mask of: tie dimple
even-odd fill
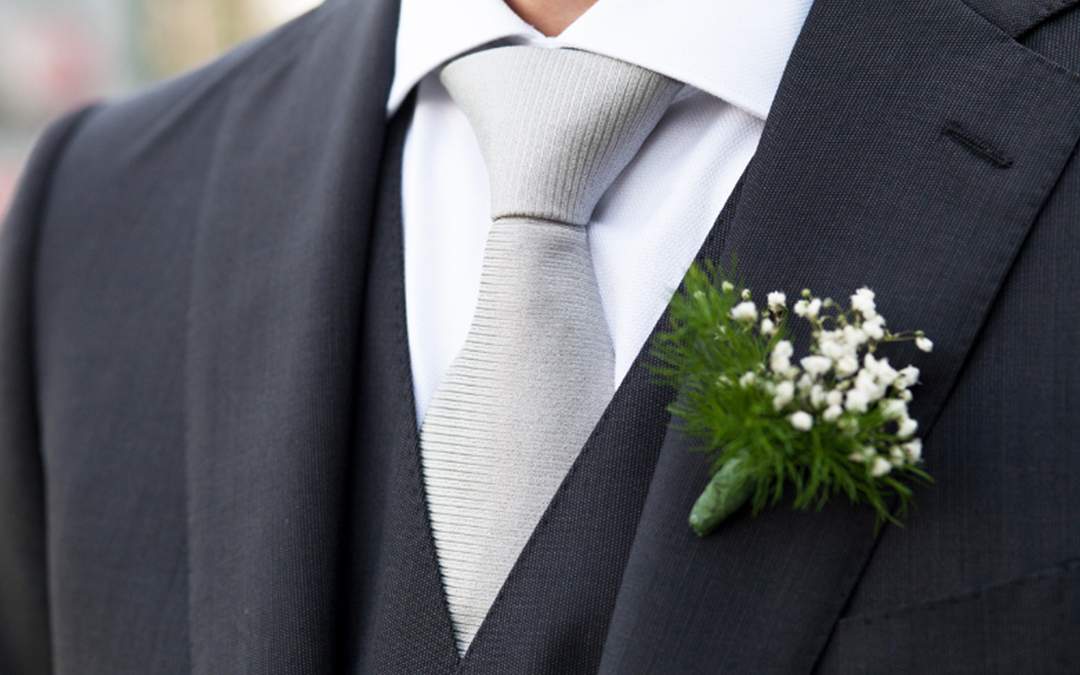
[[[585,228],[599,199],[638,150],[666,110],[681,84],[651,71],[621,61],[582,51],[528,47],[503,47],[470,54],[444,67],[440,78],[473,125],[491,183],[492,224],[485,251],[478,302],[466,341],[437,389],[421,428],[421,457],[431,525],[458,649],[465,653],[529,537],[613,394],[614,354],[599,295]]]

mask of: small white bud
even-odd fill
[[[852,351],[844,343],[834,338],[822,336],[818,343],[818,348],[822,355],[834,360],[838,360],[848,355]]]
[[[933,342],[929,338],[923,337],[917,337],[915,341],[916,347],[920,350],[928,353],[932,351],[934,346]]]
[[[881,340],[884,336],[883,320],[879,315],[863,322],[861,327],[863,332],[871,339],[876,340]]]
[[[721,283],[721,288],[723,292],[728,293],[734,291],[734,285],[729,281],[725,281]]]
[[[778,311],[784,309],[786,306],[786,296],[783,292],[777,291],[770,292],[767,297],[767,303],[769,308],[774,311]]]
[[[899,420],[907,417],[907,405],[904,401],[897,399],[884,399],[880,404],[883,415],[887,420]]]
[[[828,357],[819,355],[811,355],[801,359],[800,363],[805,371],[813,377],[817,377],[826,373],[832,368],[832,361]]]
[[[843,409],[838,405],[829,405],[822,414],[822,416],[825,421],[832,422],[838,419],[843,414]]]
[[[843,327],[844,340],[848,343],[854,345],[860,345],[867,342],[869,336],[863,329],[850,325]]]
[[[864,359],[864,366],[882,385],[887,386],[893,382],[898,376],[897,371],[891,367],[887,358],[876,360],[873,355],[868,353]]]
[[[856,388],[847,392],[845,406],[848,411],[858,413],[866,413],[869,402],[869,398],[863,390]]]
[[[864,368],[858,372],[855,381],[855,389],[861,391],[870,403],[879,399],[884,395],[886,388],[878,384],[875,378],[868,369]]]
[[[731,313],[731,318],[738,321],[752,322],[757,320],[757,309],[753,302],[747,301],[743,301],[732,308]]]
[[[896,379],[893,383],[894,386],[901,389],[905,389],[912,386],[917,383],[920,372],[918,368],[910,365],[899,371],[898,377]]]
[[[775,324],[770,318],[764,318],[761,322],[760,327],[760,331],[762,335],[769,336],[774,335],[776,328]]]
[[[859,368],[857,359],[853,356],[844,356],[837,360],[835,369],[838,376],[841,377],[847,377],[857,372]]]
[[[776,385],[773,401],[774,408],[778,411],[791,402],[794,396],[794,384],[790,381],[783,381]]]
[[[868,288],[864,287],[857,290],[851,297],[851,305],[852,309],[860,313],[866,318],[873,318],[876,314],[876,309],[874,300],[875,294]]]
[[[911,418],[906,417],[901,420],[898,427],[897,436],[901,438],[909,438],[914,434],[918,427],[917,421]]]
[[[916,438],[909,441],[902,446],[907,456],[908,460],[912,463],[916,463],[920,461],[922,454],[922,443],[921,439]]]
[[[792,343],[787,340],[781,340],[774,346],[772,354],[777,355],[783,355],[784,358],[789,358],[793,355],[794,351]]]
[[[748,387],[752,385],[756,382],[757,378],[756,374],[752,371],[748,371],[741,376],[739,380],[739,384],[744,388]]]
[[[879,456],[875,458],[871,467],[871,475],[875,477],[880,477],[889,473],[892,468],[892,464],[884,458]]]
[[[801,431],[809,431],[813,425],[813,417],[809,414],[803,411],[798,411],[789,416],[789,421],[794,428]]]
[[[793,353],[793,347],[791,342],[786,340],[781,340],[774,346],[770,356],[770,369],[779,374],[787,371],[790,367],[790,358]]]

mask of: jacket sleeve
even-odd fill
[[[88,111],[82,109],[55,122],[39,141],[22,178],[13,203],[0,228],[0,674],[31,675],[50,672],[51,664],[48,606],[46,541],[45,470],[39,438],[33,327],[33,289],[36,244],[42,219],[47,209],[52,175],[66,144]]]

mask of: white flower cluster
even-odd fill
[[[929,353],[934,345],[921,331],[910,334],[894,334],[887,330],[885,318],[877,312],[874,293],[869,288],[860,288],[850,298],[850,310],[844,312],[830,299],[816,298],[806,289],[792,308],[793,313],[811,323],[813,341],[810,354],[793,363],[794,349],[790,340],[777,340],[769,353],[767,362],[756,371],[745,372],[739,379],[740,386],[760,388],[771,396],[774,409],[784,414],[794,429],[808,433],[817,424],[833,424],[856,435],[869,415],[874,414],[883,432],[874,436],[887,440],[878,447],[869,443],[849,456],[850,461],[866,464],[874,477],[881,477],[897,467],[916,464],[921,460],[922,444],[914,435],[918,428],[917,421],[909,416],[908,405],[912,398],[911,387],[918,383],[919,369],[910,365],[897,371],[886,358],[877,358],[874,353],[880,343],[913,339],[918,349]],[[731,319],[757,328],[766,337],[774,336],[787,316],[787,297],[781,292],[770,293],[759,320],[759,311],[746,291],[731,311]]]

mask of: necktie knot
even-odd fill
[[[583,225],[587,224],[598,201],[637,152],[667,108],[682,84],[654,72],[625,62],[584,51],[523,46],[510,46],[480,51],[455,60],[443,69],[440,79],[471,122],[490,176],[492,218],[523,217]]]

